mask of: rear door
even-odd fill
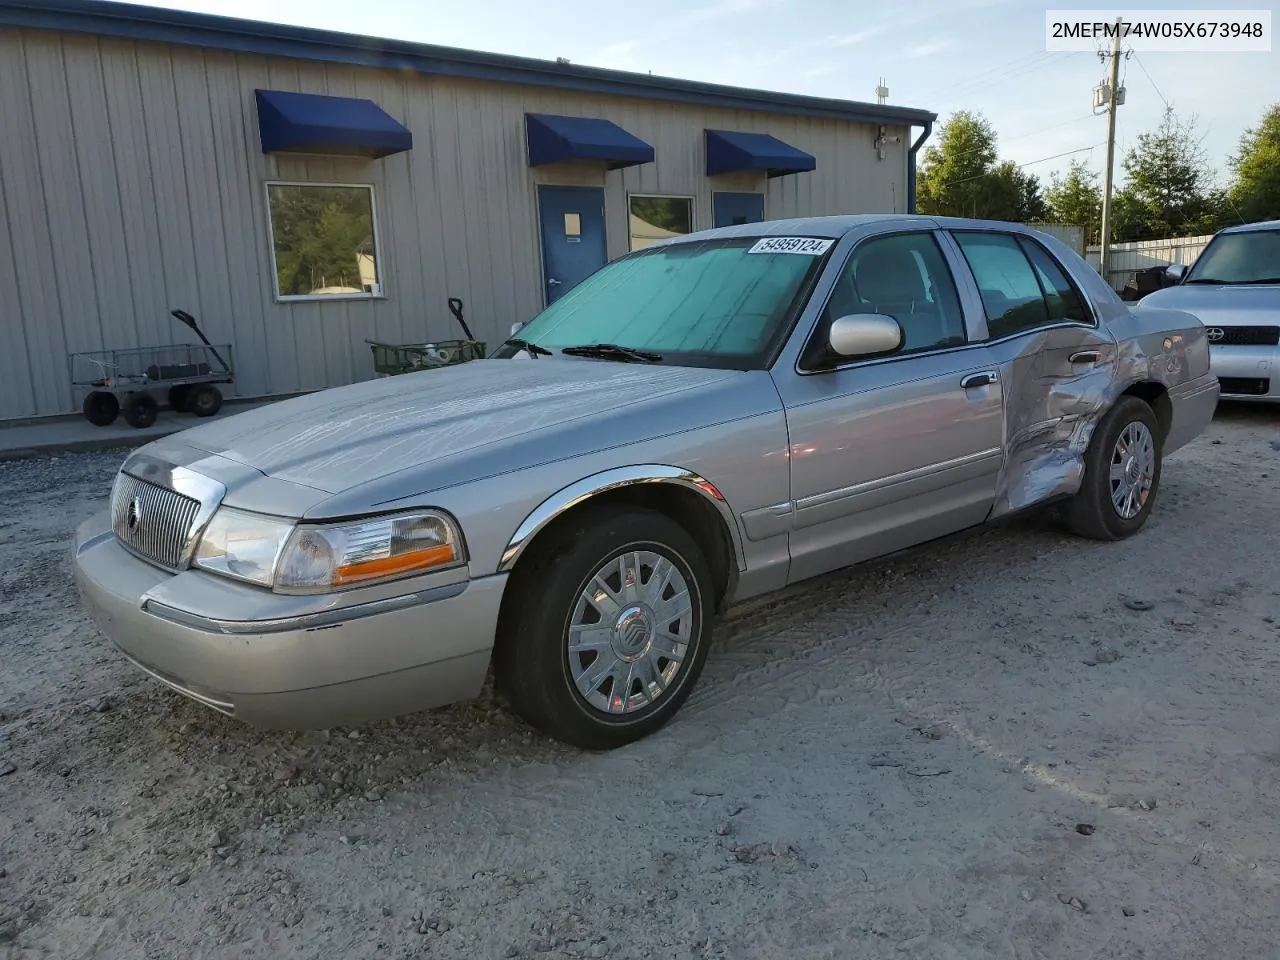
[[[1112,380],[1117,346],[1063,266],[1045,246],[1027,234],[975,229],[950,231],[950,236],[972,275],[988,327],[987,344],[1004,383],[1006,469],[994,515],[1019,509],[1062,490],[1072,471],[1063,457],[1076,432],[1096,410]]]

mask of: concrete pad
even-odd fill
[[[0,461],[32,458],[70,452],[135,448],[161,436],[172,434],[213,420],[222,419],[276,401],[270,400],[229,400],[214,417],[202,418],[161,408],[155,424],[146,428],[132,428],[121,418],[111,425],[102,427],[91,424],[81,416],[52,417],[0,427]]]

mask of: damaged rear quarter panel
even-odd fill
[[[1006,462],[991,515],[994,519],[1046,501],[1077,493],[1084,475],[1084,458],[1095,429],[1123,393],[1143,383],[1158,384],[1167,392],[1209,372],[1209,352],[1203,325],[1190,313],[1161,309],[1132,310],[1092,269],[1063,254],[1050,237],[1050,245],[1092,303],[1100,322],[1096,328],[1073,326],[1051,328],[1010,343],[1001,359],[1006,395]],[[1100,361],[1088,367],[1072,366],[1070,355],[1085,350],[1099,350]]]

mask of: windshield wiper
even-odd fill
[[[623,347],[616,344],[604,343],[582,345],[565,347],[560,350],[561,354],[608,359],[654,363],[663,360],[662,354]]]
[[[524,350],[534,357],[541,355],[548,356],[553,356],[553,351],[535,344],[527,340],[516,338],[510,338],[504,342],[504,346],[511,345]]]

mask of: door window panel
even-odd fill
[[[1025,238],[1019,238],[1019,242],[1033,266],[1044,291],[1049,319],[1053,322],[1068,321],[1091,323],[1090,315],[1077,292],[1054,259],[1036,243]]]
[[[834,354],[827,345],[827,331],[834,320],[847,315],[873,313],[892,316],[903,329],[904,343],[899,353],[912,353],[965,343],[963,315],[955,283],[935,238],[930,233],[902,233],[872,239],[858,245],[836,283],[820,321],[819,333],[805,365],[829,365],[851,359]]]
[[[1005,234],[956,232],[954,236],[973,273],[978,286],[988,322],[989,334],[993,340],[1049,323],[1049,313],[1040,283],[1028,260],[1013,237]]]

